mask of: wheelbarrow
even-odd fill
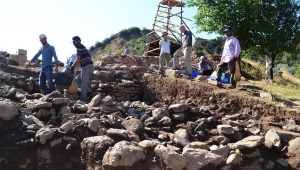
[[[58,73],[55,73],[55,80],[56,88],[59,89],[67,89],[67,91],[69,94],[73,94],[77,92],[77,86],[75,82],[75,74],[71,72],[67,73],[68,72],[64,73],[66,72],[62,72]]]

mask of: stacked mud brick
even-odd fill
[[[25,64],[27,60],[27,50],[20,49],[19,48],[18,53],[17,55],[11,54],[10,54],[9,58],[17,62],[19,62],[17,63],[21,66],[25,65]]]
[[[19,49],[18,52],[18,60],[17,60],[20,66],[21,64],[22,66],[25,65],[25,64],[27,60],[27,50]]]

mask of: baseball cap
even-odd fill
[[[45,34],[40,34],[39,37],[40,39],[47,38]]]
[[[73,41],[78,40],[82,41],[81,40],[79,36],[74,36],[72,39]]]
[[[224,34],[226,31],[232,31],[233,32],[232,28],[231,27],[226,27],[223,31]]]
[[[200,57],[201,61],[202,60],[206,58],[203,56]]]
[[[167,32],[163,32],[162,35],[162,36],[167,35],[169,34]]]

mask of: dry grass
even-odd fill
[[[256,86],[264,90],[280,96],[286,99],[288,99],[293,100],[296,104],[300,105],[300,92],[299,94],[300,88],[300,83],[299,79],[298,79],[293,76],[286,70],[281,69],[280,71],[282,71],[282,75],[281,76],[277,73],[274,74],[274,79],[273,83],[270,83],[265,80],[259,81],[251,81],[252,85]],[[253,61],[247,59],[243,59],[244,62],[248,63],[254,68],[260,70],[265,70],[265,67]],[[263,76],[266,73],[262,73]]]

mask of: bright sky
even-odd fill
[[[122,30],[132,27],[146,28],[151,29],[157,9],[157,6],[161,0],[72,0],[0,0],[2,7],[0,11],[1,30],[0,31],[0,49],[15,55],[18,49],[26,49],[28,54],[28,59],[31,59],[41,46],[38,36],[43,33],[47,35],[49,44],[54,45],[59,60],[63,61],[72,54],[75,53],[75,49],[70,39],[75,35],[81,36],[82,44],[88,48],[94,45],[96,41],[101,41]],[[209,34],[205,33],[197,34],[197,29],[193,22],[187,22],[187,24],[192,30],[196,37],[207,38],[215,38],[216,34]],[[190,19],[197,13],[197,8],[186,8],[184,10],[183,16]]]

